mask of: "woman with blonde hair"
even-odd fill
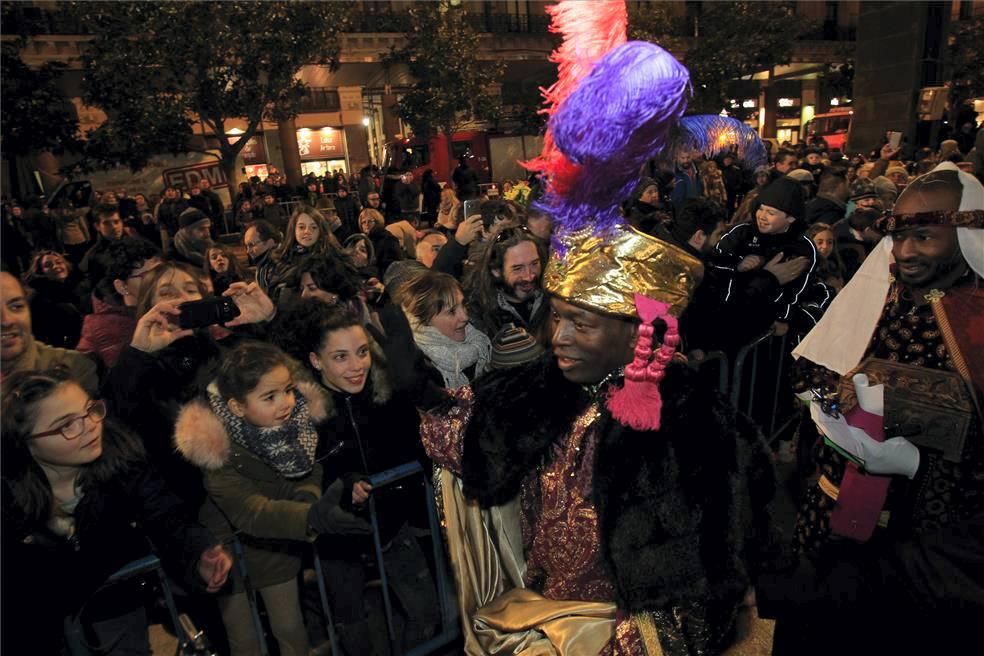
[[[454,189],[450,186],[446,186],[441,192],[435,227],[445,233],[450,239],[454,234],[457,228],[458,220],[458,210],[461,204],[456,195]]]
[[[359,224],[361,232],[368,237],[374,249],[376,266],[379,274],[384,275],[386,270],[393,262],[405,259],[406,255],[404,248],[401,244],[399,239],[386,229],[384,216],[378,211],[372,208],[364,208],[359,216]]]
[[[470,323],[460,283],[451,275],[428,270],[415,276],[397,290],[395,300],[401,304],[409,322],[416,344],[442,376],[446,387],[452,389],[467,385],[489,368],[492,347],[489,338]]]

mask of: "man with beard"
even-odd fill
[[[876,224],[887,235],[793,354],[816,366],[809,381],[812,416],[824,438],[814,449],[819,475],[806,491],[793,545],[800,556],[789,569],[759,580],[758,599],[763,615],[777,617],[774,654],[824,654],[843,647],[847,635],[857,653],[956,653],[977,640],[984,609],[984,440],[981,411],[984,387],[984,230],[984,186],[948,161],[908,185],[890,214]]]
[[[536,337],[541,335],[541,330],[546,323],[548,307],[541,285],[543,266],[547,259],[545,245],[525,227],[504,227],[486,246],[471,277],[471,282],[467,291],[467,306],[471,322],[491,339],[505,324],[512,323],[523,328]]]
[[[174,260],[186,262],[201,269],[208,249],[213,243],[210,232],[212,222],[206,214],[194,207],[189,207],[179,216],[179,229],[174,238]]]

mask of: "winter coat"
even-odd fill
[[[196,399],[182,408],[175,423],[174,442],[178,452],[191,463],[203,470],[208,498],[201,509],[199,517],[203,524],[223,540],[236,533],[244,546],[244,555],[251,583],[257,589],[293,580],[300,571],[303,546],[310,538],[307,518],[311,503],[320,499],[322,472],[319,463],[304,477],[293,480],[285,478],[254,454],[231,440],[222,422],[205,401]],[[311,416],[316,423],[324,419],[324,406],[315,387],[309,383],[300,383],[298,389],[308,399]],[[236,576],[231,592],[243,592],[243,582]]]
[[[689,636],[681,653],[714,653],[753,574],[771,556],[776,542],[767,509],[776,487],[767,447],[756,427],[711,390],[698,387],[697,375],[681,365],[671,364],[660,387],[663,401],[662,426],[657,432],[638,432],[615,421],[602,402],[598,419],[592,495],[596,509],[603,554],[611,573],[620,612],[692,609],[708,632]],[[584,388],[565,379],[550,355],[518,368],[489,374],[474,385],[474,406],[464,436],[462,467],[463,492],[484,507],[504,503],[517,495],[524,480],[534,473],[591,400]]]
[[[79,381],[84,389],[91,395],[96,394],[99,389],[99,371],[97,365],[90,356],[73,350],[53,347],[36,340],[31,336],[22,354],[14,363],[7,362],[5,376],[20,371],[43,371],[57,367],[64,368],[70,373],[73,379]]]
[[[30,280],[28,284],[34,292],[30,300],[32,323],[32,331],[36,338],[45,343],[60,348],[73,348],[78,341],[82,329],[84,313],[90,309],[86,300],[82,276],[73,270],[66,281],[60,283],[38,276]]]
[[[74,512],[76,533],[71,541],[54,534],[45,524],[30,523],[14,504],[9,488],[4,484],[2,497],[3,513],[3,614],[2,651],[6,654],[59,654],[63,638],[63,619],[75,614],[88,599],[83,617],[86,623],[120,615],[143,605],[142,587],[136,580],[117,584],[92,596],[107,578],[126,564],[155,552],[168,572],[184,584],[200,588],[201,583],[195,571],[200,554],[216,542],[208,531],[181,508],[181,502],[166,486],[158,474],[146,462],[134,463],[110,481],[87,488]]]
[[[431,178],[424,180],[422,184],[423,204],[423,215],[431,219],[432,221],[436,219],[441,200],[442,187]]]
[[[752,319],[762,319],[767,327],[775,320],[787,320],[807,285],[817,262],[818,255],[813,242],[801,232],[794,229],[782,234],[761,234],[755,223],[737,225],[727,232],[718,243],[709,259],[708,275],[717,274],[725,284],[719,286],[722,303],[746,307],[756,314]],[[762,267],[746,272],[738,272],[737,268],[742,258],[751,255],[761,256],[767,263],[779,253],[783,254],[785,260],[800,256],[808,258],[809,266],[801,275],[785,285],[780,286],[774,276]],[[759,309],[771,316],[762,316]]]
[[[815,223],[825,223],[831,226],[845,217],[846,209],[845,204],[823,196],[817,196],[806,204],[805,220],[806,225],[811,225]]]
[[[165,199],[158,205],[156,212],[159,225],[163,226],[171,237],[175,235],[179,229],[178,216],[189,207],[188,201],[180,198],[173,200]]]
[[[358,216],[360,210],[356,196],[352,194],[348,194],[345,198],[337,197],[334,200],[334,208],[337,215],[342,224],[340,239],[344,239],[353,234],[359,233]]]
[[[359,394],[351,395],[318,386],[325,405],[325,423],[319,426],[318,460],[323,464],[323,489],[337,479],[343,480],[343,490],[350,491],[355,483],[372,475],[425,457],[420,442],[418,412],[410,401],[403,397],[394,397],[382,353],[373,343],[373,364],[365,387]],[[387,541],[415,510],[423,508],[420,488],[408,482],[375,492],[383,541]],[[367,508],[355,509],[351,502],[351,494],[342,494],[340,507],[352,512],[365,512]]]
[[[201,330],[193,335],[179,340],[157,353],[146,353],[128,345],[123,348],[115,364],[108,372],[102,392],[117,416],[124,421],[142,438],[149,457],[173,489],[191,504],[200,504],[205,495],[200,471],[174,452],[172,437],[175,419],[182,405],[197,397],[218,369],[222,352],[218,344]]]
[[[108,251],[111,245],[115,243],[100,236],[97,241],[86,253],[79,265],[79,270],[86,275],[91,288],[95,288],[105,275],[110,263]]]
[[[674,206],[678,208],[684,204],[687,199],[699,197],[703,195],[704,190],[703,181],[701,176],[695,165],[691,165],[689,172],[678,168],[675,173],[673,183],[673,187],[670,198]]]
[[[76,349],[83,353],[93,353],[108,367],[112,367],[115,363],[124,347],[128,345],[132,337],[137,321],[131,308],[105,301],[94,294],[92,295],[93,313],[85,316]]]

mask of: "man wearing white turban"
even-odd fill
[[[947,161],[909,184],[892,210],[875,224],[887,234],[815,328],[794,351],[794,355],[820,366],[813,383],[828,380],[812,391],[811,412],[822,439],[816,446],[817,478],[808,484],[796,529],[797,561],[786,571],[762,577],[757,588],[760,615],[778,618],[773,655],[828,653],[950,653],[980,636],[977,624],[984,611],[984,384],[984,185]]]

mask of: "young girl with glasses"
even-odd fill
[[[155,552],[173,575],[178,575],[189,587],[215,592],[224,585],[233,560],[208,531],[187,514],[179,498],[170,492],[146,460],[140,441],[107,417],[106,403],[93,399],[66,371],[19,372],[4,381],[2,397],[3,545],[3,649],[12,653],[51,653],[150,654],[143,597],[135,580],[106,586],[107,579],[126,564]]]

